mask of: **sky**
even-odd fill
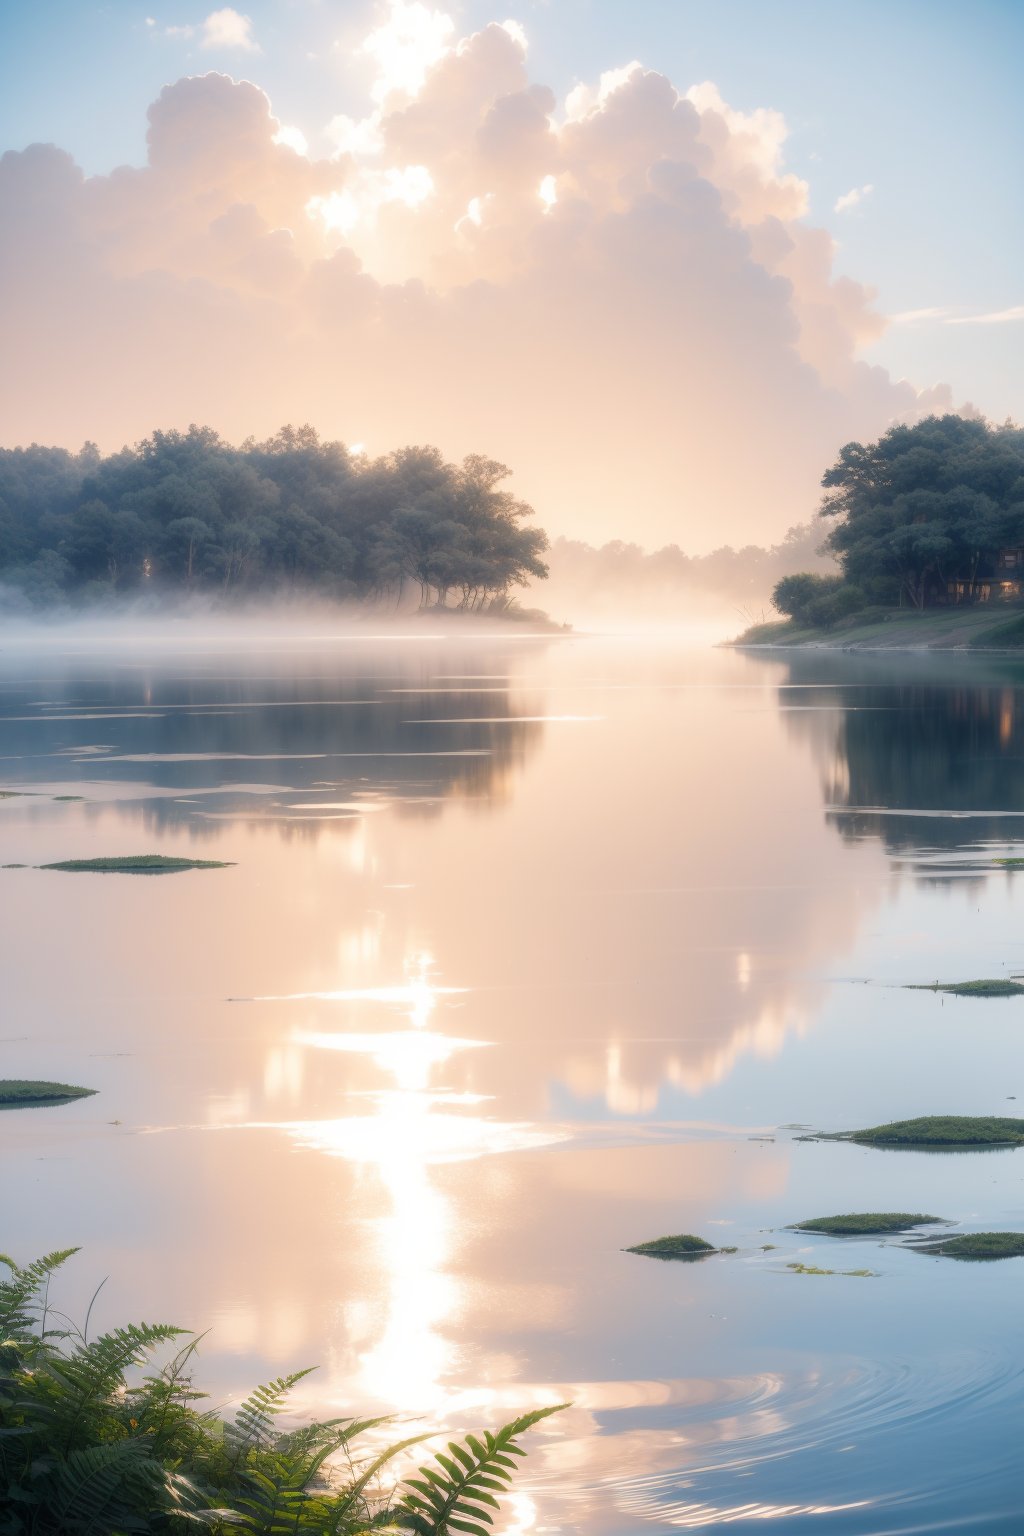
[[[841,444],[937,409],[965,408],[1024,421],[1022,242],[1024,5],[1015,0],[733,0],[249,0],[235,8],[149,0],[0,0],[0,152],[0,316],[11,361],[0,384],[0,441],[119,444],[159,427],[205,420],[235,440],[299,418],[372,452],[428,439],[455,455],[480,449],[505,460],[551,531],[705,550],[723,542],[769,541],[813,512],[820,474]]]

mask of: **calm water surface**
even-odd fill
[[[573,1408],[535,1436],[509,1530],[608,1536],[717,1526],[844,1534],[1022,1530],[1023,1260],[979,1266],[926,1257],[898,1241],[805,1239],[786,1224],[844,1210],[923,1209],[979,1230],[1024,1226],[1024,1152],[929,1154],[800,1141],[801,1128],[844,1129],[922,1113],[1024,1113],[1024,1002],[946,999],[902,984],[1024,971],[1024,878],[993,863],[1024,850],[1024,667],[991,659],[697,654],[635,641],[497,639],[268,641],[241,654],[211,642],[169,654],[144,644],[8,646],[0,656],[0,782],[25,794],[0,801],[3,863],[154,851],[235,861],[235,868],[152,879],[2,870],[0,1076],[53,1077],[99,1088],[88,1102],[1,1116],[3,1245],[24,1260],[56,1245],[82,1244],[60,1287],[71,1311],[109,1274],[97,1308],[105,1325],[139,1313],[205,1329],[201,1375],[224,1404],[261,1378],[320,1361],[300,1406],[311,1412],[379,1409],[471,1428],[537,1403],[571,1398]],[[695,1265],[661,1264],[622,1252],[629,1243],[684,1230],[739,1250]],[[792,1262],[871,1276],[797,1274]]]

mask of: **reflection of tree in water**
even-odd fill
[[[401,816],[435,815],[453,798],[491,806],[505,799],[542,730],[537,702],[516,691],[513,678],[491,658],[486,692],[433,693],[435,673],[448,670],[437,655],[410,667],[408,657],[394,658],[387,670],[348,665],[301,676],[283,670],[272,676],[116,672],[98,663],[95,670],[34,683],[22,702],[6,694],[1,712],[11,783],[120,784],[122,804],[137,783],[143,819],[154,828],[187,821],[193,831],[215,834],[226,816],[240,815],[265,822],[283,836],[307,836],[356,826],[360,811],[388,801]]]
[[[834,660],[823,663],[819,656],[814,664],[803,658],[791,665],[789,687],[780,693],[788,729],[810,745],[819,763],[828,818],[845,840],[878,837],[891,852],[923,847],[955,849],[993,840],[1004,842],[1024,835],[1024,821],[1006,813],[1024,813],[1024,686],[1012,662],[920,664],[921,674],[912,681],[896,681],[890,664],[844,658],[840,676]],[[834,678],[828,688],[797,691],[794,685],[824,675]],[[818,709],[804,711],[792,708],[794,701],[812,698]],[[909,812],[950,813],[920,816]]]

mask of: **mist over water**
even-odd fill
[[[149,852],[232,861],[231,868],[148,879],[0,870],[5,1007],[0,1076],[53,1078],[99,1089],[80,1104],[3,1115],[5,1246],[24,1258],[73,1242],[85,1249],[61,1281],[61,1302],[75,1316],[104,1275],[97,1322],[120,1321],[142,1295],[148,1313],[209,1332],[199,1373],[219,1404],[278,1372],[320,1362],[301,1403],[312,1412],[387,1411],[470,1428],[545,1400],[574,1403],[532,1450],[509,1530],[618,1535],[716,1526],[851,1534],[1019,1529],[1020,1260],[978,1266],[922,1256],[903,1240],[832,1240],[788,1231],[800,1219],[847,1210],[925,1210],[981,1231],[1024,1224],[1020,1153],[929,1154],[800,1141],[801,1128],[845,1129],[923,1113],[1012,1114],[1024,1098],[1020,1002],[949,999],[903,986],[1020,970],[1021,875],[994,862],[1021,853],[1024,668],[1012,659],[801,655],[787,661],[636,639],[325,629],[315,615],[306,628],[143,630],[5,634],[0,664],[0,862],[9,865]],[[657,1264],[621,1250],[669,1232],[695,1232],[738,1252],[687,1265]],[[798,1275],[793,1262],[840,1273]]]

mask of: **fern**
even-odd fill
[[[237,1465],[248,1449],[269,1443],[274,1417],[281,1411],[286,1397],[298,1381],[310,1374],[316,1367],[309,1367],[257,1387],[243,1403],[237,1412],[234,1423],[225,1424],[225,1437],[231,1443],[234,1453],[234,1465]]]
[[[466,1533],[470,1536],[489,1536],[486,1528],[494,1523],[490,1510],[499,1510],[498,1494],[507,1493],[517,1459],[526,1455],[517,1438],[534,1425],[568,1405],[562,1404],[535,1410],[506,1424],[496,1435],[485,1431],[483,1441],[469,1433],[462,1444],[449,1441],[450,1456],[438,1451],[434,1459],[441,1471],[429,1466],[420,1468],[418,1476],[406,1479],[407,1492],[403,1494],[399,1504],[409,1528],[421,1536],[448,1536],[452,1532]]]
[[[117,1329],[62,1355],[50,1354],[41,1369],[54,1387],[38,1408],[39,1415],[48,1420],[51,1432],[65,1452],[74,1450],[81,1433],[89,1434],[88,1421],[91,1416],[105,1416],[121,1406],[115,1399],[125,1386],[124,1376],[128,1367],[141,1365],[155,1346],[180,1337],[182,1330],[166,1324],[139,1324]]]
[[[144,1444],[129,1440],[113,1444],[101,1444],[73,1452],[58,1465],[51,1507],[58,1529],[86,1536],[108,1536],[112,1530],[144,1531],[150,1528],[139,1512],[153,1506],[160,1507],[167,1502],[167,1487],[163,1468],[148,1456]]]
[[[162,1324],[137,1324],[112,1330],[90,1341],[87,1328],[49,1329],[49,1279],[74,1250],[62,1250],[21,1269],[9,1258],[0,1295],[0,1536],[174,1536],[199,1527],[214,1536],[367,1536],[367,1532],[416,1532],[420,1536],[483,1536],[523,1452],[517,1437],[556,1409],[540,1409],[512,1422],[496,1434],[453,1443],[407,1483],[396,1504],[377,1493],[377,1476],[393,1458],[429,1436],[420,1434],[363,1454],[363,1437],[391,1423],[388,1417],[339,1418],[282,1433],[275,1424],[291,1389],[309,1373],[301,1371],[260,1386],[243,1402],[232,1423],[194,1406],[203,1395],[193,1387],[189,1372],[200,1339],[191,1335],[171,1360],[130,1387],[125,1373],[144,1364],[154,1350],[179,1338],[181,1330]]]
[[[10,1272],[11,1279],[0,1282],[0,1335],[5,1339],[27,1335],[35,1324],[37,1314],[41,1309],[37,1304],[39,1292],[47,1286],[51,1275],[79,1250],[75,1247],[53,1252],[21,1268],[7,1254],[0,1254],[0,1261]]]

